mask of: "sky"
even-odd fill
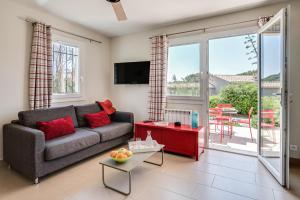
[[[191,45],[186,45],[171,47],[169,48],[168,63],[168,81],[171,81],[174,74],[176,75],[177,80],[182,80],[180,79],[190,74],[197,73],[199,72],[200,54],[200,44],[189,44]]]
[[[237,36],[231,37],[218,39],[214,39],[209,41],[209,71],[211,74],[226,75],[233,75],[252,70],[257,69],[257,65],[253,65],[252,62],[256,60],[248,60],[249,56],[247,53],[250,50],[247,50],[244,43],[245,39],[245,36]],[[168,81],[171,81],[174,73],[176,75],[177,81],[189,74],[195,73],[199,73],[200,53],[200,44],[189,44],[187,45],[177,46],[169,48],[169,56],[168,77]],[[265,77],[271,74],[279,73],[278,69],[279,61],[276,57],[278,57],[278,51],[273,51],[278,49],[279,45],[278,41],[278,37],[274,37],[270,36],[264,40],[265,45],[267,54],[265,56],[266,60],[265,65],[266,66],[264,71]]]
[[[280,50],[279,52],[280,46],[280,37],[278,36],[273,36],[275,35],[272,36],[267,36],[263,38],[262,45],[263,43],[262,48],[266,48],[266,53],[262,55],[263,61],[262,63],[264,67],[265,66],[262,71],[264,78],[269,76],[272,74],[276,74],[280,73]]]

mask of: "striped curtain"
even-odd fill
[[[167,68],[168,58],[168,40],[166,34],[161,36],[156,36],[151,39],[151,45],[152,43],[151,52],[150,74],[149,81],[149,104],[150,102],[149,111],[149,120],[160,121],[164,120],[164,111],[166,107],[166,92],[167,88],[166,83]]]
[[[51,32],[51,28],[45,24],[37,23],[33,23],[33,34],[32,43],[30,64],[29,75],[29,104],[31,110],[42,108],[47,108],[51,106],[52,90],[52,49]]]

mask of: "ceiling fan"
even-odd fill
[[[120,1],[121,0],[105,0],[111,3],[115,13],[118,20],[121,21],[127,20],[127,17],[122,5]]]

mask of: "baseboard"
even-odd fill
[[[300,159],[298,158],[290,158],[290,165],[293,166],[300,166]]]
[[[2,160],[0,160],[0,167],[5,166],[6,163]]]

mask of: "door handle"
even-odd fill
[[[281,92],[277,93],[272,93],[273,96],[281,96]]]

